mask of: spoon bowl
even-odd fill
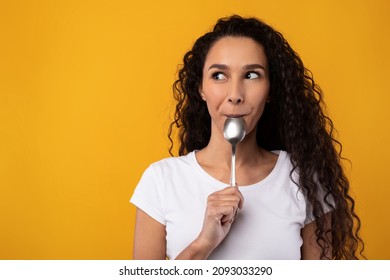
[[[232,186],[236,186],[235,169],[235,163],[236,145],[243,140],[246,134],[245,124],[243,118],[241,117],[234,118],[230,117],[228,117],[225,122],[224,127],[224,138],[231,144],[232,148],[231,172],[230,185]]]
[[[234,144],[235,145],[242,141],[244,139],[246,132],[245,125],[244,121],[242,117],[236,118],[228,117],[225,122],[224,127],[224,138],[233,145]]]

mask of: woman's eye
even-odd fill
[[[216,72],[212,74],[213,79],[217,80],[221,80],[226,79],[226,76],[221,72]]]
[[[245,78],[248,79],[255,79],[260,77],[260,74],[256,72],[249,72],[245,74]]]

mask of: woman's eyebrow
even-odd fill
[[[211,68],[216,68],[221,70],[225,70],[229,68],[227,65],[223,64],[214,64],[210,66],[208,70],[213,69]]]
[[[247,64],[249,65],[245,65],[243,68],[243,69],[248,70],[259,68],[260,68],[264,70],[265,70],[265,67],[260,64]]]
[[[264,70],[265,70],[265,67],[260,64],[248,64],[244,66],[243,67],[244,70],[249,70],[253,69],[260,68]],[[225,70],[230,68],[227,65],[223,64],[212,64],[209,68],[208,70],[215,68],[221,70]]]

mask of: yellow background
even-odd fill
[[[341,0],[305,1],[234,0],[216,1],[201,0],[139,1],[116,0],[104,1],[0,0],[0,259],[131,259],[134,219],[134,209],[128,201],[144,169],[152,162],[167,156],[169,143],[166,136],[173,105],[171,90],[178,64],[195,39],[211,28],[217,18],[235,13],[261,18],[282,32],[302,58],[324,91],[329,114],[334,121],[344,148],[344,154],[351,162],[346,167],[363,226],[362,235],[366,243],[366,256],[371,259],[390,259],[390,232],[389,203],[390,185],[388,181],[390,152],[389,113],[389,13],[390,7],[388,0],[346,1]]]

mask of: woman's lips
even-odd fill
[[[227,114],[226,117],[233,118],[237,118],[246,116],[243,114]]]

